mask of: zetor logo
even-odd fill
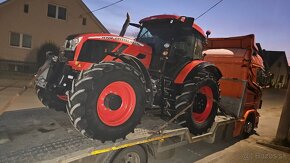
[[[109,40],[120,41],[125,42],[131,44],[137,45],[140,46],[144,46],[144,45],[140,43],[133,40],[121,37],[107,36],[98,36],[96,37],[88,37],[91,39],[93,38],[105,40]]]

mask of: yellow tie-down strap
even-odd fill
[[[130,143],[119,145],[107,148],[96,150],[92,151],[91,154],[92,155],[97,155],[99,154],[108,152],[124,148],[130,147],[136,145],[143,144],[159,140],[160,141],[165,141],[163,140],[170,137],[173,135],[162,135],[164,136],[153,137],[155,138],[150,138],[143,140],[138,141]]]

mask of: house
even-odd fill
[[[271,73],[272,73],[271,86],[275,88],[287,88],[288,81],[289,77],[289,72],[288,63],[286,55],[284,51],[271,51],[263,50],[263,58],[266,63],[268,66]]]
[[[82,0],[6,0],[0,4],[0,49],[1,47],[0,56],[0,70],[30,71],[35,68],[37,60],[37,51],[41,45],[50,42],[60,47],[63,46],[66,37],[71,34],[82,33],[88,33],[92,32],[99,33],[108,33],[108,31],[96,17],[89,10]]]

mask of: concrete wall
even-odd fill
[[[273,75],[271,83],[272,86],[276,88],[280,88],[285,87],[283,88],[287,87],[288,77],[288,65],[285,64],[287,63],[283,60],[284,58],[285,57],[281,57],[270,67],[270,71]],[[280,82],[280,77],[283,76],[283,80],[281,81]],[[281,65],[279,68],[279,64]]]
[[[85,8],[87,7],[82,4],[81,0],[10,0],[0,6],[0,37],[1,35],[0,44],[0,60],[5,60],[23,62],[36,62],[36,52],[39,47],[44,43],[50,41],[55,43],[59,46],[63,46],[66,36],[72,34],[76,33],[99,32],[106,32],[102,25],[100,25],[92,15],[88,14],[88,10]],[[32,36],[32,48],[30,49],[10,46],[10,32],[14,32],[27,34]],[[66,8],[66,20],[62,20],[53,18],[47,16],[48,4],[52,4],[61,6]],[[29,13],[24,13],[24,4],[29,4]],[[82,25],[83,16],[87,19],[87,25]]]

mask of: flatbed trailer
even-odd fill
[[[224,133],[229,127],[227,126],[233,126],[235,120],[233,117],[221,116],[216,116],[216,121],[208,133],[196,136],[192,135],[187,128],[182,128],[180,125],[172,123],[169,128],[165,129],[163,133],[155,133],[156,127],[167,122],[150,113],[147,113],[142,120],[141,124],[137,126],[134,132],[128,135],[125,140],[118,140],[115,142],[105,142],[103,143],[99,141],[89,139],[80,134],[76,131],[73,131],[67,138],[66,133],[63,133],[64,136],[52,141],[47,142],[44,140],[35,143],[40,145],[26,147],[21,149],[7,151],[5,148],[5,144],[0,145],[0,163],[5,162],[73,162],[90,156],[97,155],[97,162],[111,162],[107,159],[110,159],[116,150],[125,149],[133,146],[140,145],[143,147],[147,154],[154,156],[158,155],[160,153],[171,150],[184,145],[204,140],[205,142],[213,143],[216,137],[217,132]],[[44,132],[42,137],[46,137]]]
[[[214,123],[208,132],[201,135],[192,135],[188,129],[174,122],[170,123],[166,120],[161,119],[159,113],[158,109],[147,110],[140,124],[135,128],[134,132],[127,135],[125,139],[119,139],[115,142],[108,141],[104,142],[87,138],[74,129],[65,113],[60,115],[54,111],[43,109],[39,115],[34,112],[20,113],[23,118],[15,122],[16,117],[6,117],[0,119],[0,126],[3,126],[4,130],[0,128],[0,133],[11,132],[15,134],[26,131],[10,131],[16,126],[20,128],[29,128],[29,126],[33,126],[33,127],[29,129],[30,135],[25,136],[18,141],[12,142],[6,146],[6,144],[0,145],[0,163],[9,162],[73,162],[96,155],[94,159],[98,162],[111,162],[120,152],[118,151],[129,149],[131,147],[140,146],[146,152],[146,159],[141,162],[147,162],[148,156],[150,154],[154,158],[163,153],[185,145],[201,141],[204,141],[208,143],[214,143],[216,138],[233,137],[236,126],[241,119],[236,118],[232,116],[227,115],[222,112],[217,116]],[[243,109],[245,93],[242,93],[240,98],[229,101],[229,97],[222,97],[220,107],[224,107],[222,110],[226,109],[225,107],[235,107],[238,112]],[[49,126],[52,124],[59,123],[59,128],[63,127],[66,129],[60,131],[51,138],[51,134],[50,131],[54,131],[53,127],[44,127],[41,121],[44,117],[49,119],[48,111],[53,113],[50,118],[60,120],[55,122],[49,122]],[[223,78],[222,80],[242,83],[244,91],[248,82],[236,79]],[[41,138],[30,138],[37,134],[35,134],[35,130],[42,132]],[[17,149],[13,148],[13,143],[20,143],[24,144]],[[22,121],[30,121],[34,121],[27,126],[23,125]],[[165,130],[160,130],[160,126],[166,126]],[[33,124],[37,121],[41,124],[34,126]],[[53,117],[55,116],[63,116],[61,117]],[[9,137],[14,137],[13,134]]]
[[[222,72],[226,72],[224,76],[221,80],[222,92],[222,97],[219,103],[219,110],[221,111],[216,118],[214,123],[208,132],[200,135],[192,135],[187,128],[183,127],[177,123],[168,123],[168,120],[164,120],[160,118],[160,113],[156,113],[158,109],[147,110],[144,115],[140,124],[135,128],[134,133],[130,133],[126,138],[115,142],[103,142],[89,139],[77,132],[69,123],[68,117],[62,117],[58,119],[67,120],[59,125],[67,124],[68,130],[61,130],[56,136],[47,135],[47,133],[54,132],[49,128],[38,128],[43,125],[39,122],[44,117],[48,118],[45,112],[41,114],[41,118],[37,117],[39,125],[35,128],[30,128],[31,134],[19,140],[0,145],[0,163],[5,162],[73,162],[96,155],[95,162],[111,162],[125,151],[136,153],[132,148],[137,147],[145,152],[145,157],[138,157],[139,161],[135,162],[147,162],[148,155],[156,157],[160,154],[184,145],[201,141],[205,141],[212,144],[220,134],[223,137],[235,137],[241,135],[245,129],[252,131],[254,127],[257,127],[259,120],[259,115],[257,110],[261,105],[259,88],[252,79],[255,79],[256,74],[252,74],[257,67],[251,65],[250,59],[253,53],[254,38],[253,34],[248,36],[226,39],[222,39],[210,40],[211,48],[220,48],[220,46],[228,48],[229,54],[222,52],[212,52],[212,56],[208,55],[206,59],[210,60],[222,68]],[[20,120],[15,117],[10,118],[11,122],[5,117],[0,119],[0,134],[8,132],[12,127],[26,128],[27,126],[22,127],[24,119]],[[27,113],[25,119],[29,120],[34,116],[38,116],[33,113]],[[34,130],[42,132],[41,138],[34,137]],[[13,147],[13,143],[20,143],[20,147],[16,149]],[[160,130],[160,126],[167,126],[164,130]],[[256,91],[248,88],[257,87]],[[20,134],[17,130],[14,134]],[[231,40],[235,40],[233,45]],[[19,124],[14,122],[19,120]],[[242,50],[243,54],[238,53]],[[233,58],[237,61],[232,62]],[[227,71],[231,69],[236,71]],[[248,56],[248,59],[243,59]],[[242,45],[246,47],[239,47]]]

